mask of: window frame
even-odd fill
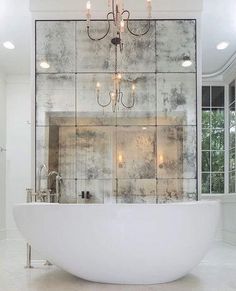
[[[207,86],[205,87],[210,87],[210,106],[202,106],[202,90],[201,93],[200,108],[199,112],[198,117],[200,121],[200,143],[199,156],[199,160],[200,184],[199,182],[200,188],[200,195],[204,197],[214,197],[214,196],[218,197],[223,196],[228,194],[229,177],[228,164],[229,158],[229,154],[226,149],[228,148],[228,119],[229,121],[228,114],[228,107],[229,109],[228,102],[229,98],[228,97],[228,88],[229,86],[222,82],[203,82],[201,88]],[[210,156],[210,162],[211,160],[211,153],[214,151],[224,151],[224,171],[220,172],[212,172],[210,167],[210,172],[202,171],[202,153],[207,150],[202,150],[202,145],[203,129],[207,129],[202,126],[202,114],[204,108],[210,110],[213,108],[223,108],[224,116],[224,128],[223,126],[224,134],[224,150],[211,150],[211,133],[210,136],[210,150],[209,148]],[[224,173],[224,193],[216,193],[212,191],[211,177],[212,173]],[[224,87],[224,107],[212,107],[212,87],[219,87],[217,86]],[[210,174],[210,192],[205,194],[202,190],[202,173]],[[210,131],[211,130],[216,128],[209,127]]]

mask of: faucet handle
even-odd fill
[[[33,192],[32,188],[26,188],[27,194],[27,198],[26,199],[27,203],[33,202],[32,201],[32,190]]]

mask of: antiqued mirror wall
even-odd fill
[[[122,90],[124,101],[129,104],[131,97],[131,85],[135,83],[135,105],[130,109],[118,105],[114,113],[110,106],[103,108],[97,103],[96,85],[99,81],[101,101],[106,103],[113,85],[112,78],[115,68],[115,47],[110,41],[112,35],[100,41],[91,41],[86,34],[86,21],[36,21],[36,28],[36,151],[36,184],[42,187],[48,187],[55,192],[57,180],[42,174],[43,168],[60,174],[60,203],[162,203],[179,200],[196,199],[197,188],[196,181],[197,168],[196,153],[196,25],[194,20],[152,20],[150,32],[140,38],[125,33],[123,53],[118,52],[117,59],[118,70],[122,73]],[[97,35],[104,33],[106,21],[91,21],[92,34]],[[135,31],[142,31],[147,23],[143,21],[134,21],[130,24]],[[187,55],[193,63],[187,67],[183,67],[183,58]]]

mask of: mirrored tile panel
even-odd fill
[[[38,74],[36,78],[36,125],[45,126],[55,125],[59,125],[64,126],[64,125],[75,126],[75,112],[76,108],[75,103],[75,76],[72,74]]]
[[[196,85],[195,74],[175,74],[168,73],[164,74],[157,74],[157,125],[196,125]]]
[[[176,202],[181,201],[196,200],[196,195],[197,191],[196,186],[196,180],[194,179],[158,179],[157,184],[157,189],[158,203],[163,203]]]
[[[156,43],[157,49],[156,53],[157,59],[157,72],[195,72],[196,68],[195,67],[195,20],[167,20],[163,21],[156,21],[156,28],[157,32],[156,37]],[[192,62],[192,66],[184,67],[182,66],[184,58],[184,56],[188,56]]]
[[[59,172],[63,179],[72,179],[76,177],[75,161],[76,155],[76,127],[69,127],[52,126],[48,127],[36,127],[36,174],[43,165],[46,165],[47,169],[43,171],[45,175],[52,171]]]
[[[113,112],[110,98],[111,98],[110,94],[113,89],[113,74],[78,74],[77,77],[77,125],[116,125],[116,112]],[[96,88],[98,82],[99,84],[99,93]],[[106,107],[102,107],[108,104],[110,104]],[[101,104],[102,106],[98,105]]]
[[[158,126],[157,129],[157,178],[196,178],[196,126]]]
[[[122,53],[118,53],[118,70],[121,70],[123,72],[155,72],[156,68],[155,51],[155,22],[151,21],[150,28],[147,34],[141,36],[137,36],[133,35],[128,31],[126,21],[125,24],[125,31],[122,35],[122,39],[124,44]],[[129,28],[133,33],[137,34],[141,34],[145,32],[149,27],[148,21],[139,21],[129,21]]]
[[[77,72],[110,72],[115,70],[115,46],[111,42],[113,35],[111,31],[103,40],[98,41],[94,41],[89,38],[87,34],[87,23],[84,21],[77,21],[76,24],[77,27],[76,32],[76,44],[77,66]],[[90,29],[91,37],[97,39],[104,35],[108,27],[107,21],[90,21]]]
[[[125,127],[117,127],[117,149],[116,153],[117,165],[117,178],[144,179],[151,179],[156,177],[156,128],[151,126],[145,127],[140,127],[129,126]]]
[[[118,108],[117,113],[117,125],[156,125],[156,103],[155,74],[122,74],[122,84],[121,82],[122,99]],[[125,106],[130,107],[133,103],[134,100],[134,106],[131,108],[126,108]],[[134,90],[132,90],[132,85],[136,86]]]
[[[117,183],[118,187],[117,192],[117,203],[156,203],[156,179],[118,179]]]
[[[77,203],[76,186],[76,180],[74,179],[64,179],[62,180],[61,189],[61,194],[60,203]]]
[[[77,199],[78,203],[86,204],[101,203],[116,203],[115,188],[115,184],[116,186],[115,180],[105,180],[101,179],[97,180],[92,179],[90,180],[84,180],[78,179],[77,182]]]
[[[115,152],[114,154],[116,137],[114,127],[107,127],[105,126],[101,127],[96,126],[92,127],[77,127],[76,137],[77,137],[76,149],[77,179],[113,179],[113,170],[115,163]]]
[[[56,73],[75,72],[75,21],[37,21],[36,24],[36,72],[48,73],[52,72]],[[47,63],[49,67],[42,67],[43,63]]]

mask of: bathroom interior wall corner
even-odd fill
[[[5,80],[4,75],[0,74],[0,240],[5,238],[5,234],[6,222],[5,217],[6,213],[5,204],[6,191],[5,193],[6,187],[5,181],[6,165],[6,153],[4,150],[6,147],[6,105],[5,84]]]
[[[20,236],[16,230],[15,224],[13,220],[12,209],[15,204],[25,202],[25,189],[31,185],[31,99],[30,76],[26,75],[9,75],[6,81],[6,98],[7,102],[6,107],[6,149],[7,147],[6,156],[6,228],[7,238],[14,238]]]

